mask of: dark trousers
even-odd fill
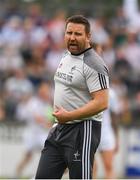
[[[84,121],[79,123],[73,124],[58,124],[56,127],[52,128],[47,139],[45,143],[44,149],[42,151],[41,156],[36,175],[36,179],[61,179],[66,168],[70,169],[69,170],[69,178],[72,179],[92,179],[92,175],[93,163],[94,155],[96,151],[100,141],[101,129],[101,122],[99,122],[91,120],[86,120]]]

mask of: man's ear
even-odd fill
[[[89,44],[91,41],[91,33],[88,33],[87,36]]]

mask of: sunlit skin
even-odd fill
[[[90,47],[90,33],[87,34],[85,31],[85,26],[83,24],[71,23],[71,22],[67,24],[65,32],[65,38],[64,36],[65,42],[65,44],[68,50],[73,54],[78,54],[82,52],[86,49]]]

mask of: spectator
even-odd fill
[[[5,82],[4,85],[5,97],[6,105],[7,115],[9,119],[15,118],[15,112],[17,104],[21,101],[24,96],[33,92],[33,86],[32,84],[26,77],[25,71],[22,69],[16,69],[13,76],[8,78]]]

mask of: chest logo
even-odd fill
[[[72,73],[76,70],[76,66],[73,66],[70,71],[69,74],[74,74]]]

